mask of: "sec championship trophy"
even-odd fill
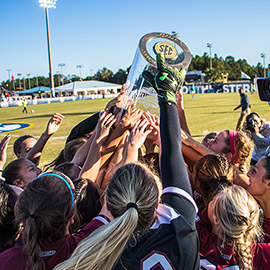
[[[143,79],[142,75],[143,71],[147,70],[153,74],[157,73],[156,55],[159,53],[164,53],[166,64],[174,68],[187,70],[192,58],[190,51],[185,44],[174,36],[168,34],[155,32],[147,34],[141,38],[126,82],[126,88],[123,103],[123,107],[131,100],[135,105],[138,108],[149,111],[156,114],[158,110],[158,104],[156,91]]]

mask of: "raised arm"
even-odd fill
[[[181,137],[181,129],[177,111],[175,95],[179,87],[185,76],[185,70],[179,71],[170,67],[166,66],[164,57],[161,53],[157,55],[158,72],[155,76],[147,71],[143,72],[143,77],[154,87],[157,92],[160,109],[160,124],[161,146],[161,173],[163,189],[162,201],[172,206],[192,223],[194,224],[197,208],[192,197],[192,192],[188,176],[186,167],[181,150],[182,146]]]
[[[95,129],[92,133],[90,138],[78,149],[73,158],[71,162],[79,166],[83,166],[84,163],[87,157],[92,143],[95,137]]]
[[[104,177],[99,180],[101,180],[100,182],[102,183],[98,183],[96,184],[100,185],[101,189],[104,190],[106,189],[110,179],[112,175],[117,169],[119,167],[122,165],[124,157],[124,153],[125,149],[128,139],[130,132],[129,134],[129,130],[126,130],[116,150],[113,154],[108,165],[106,163],[102,166],[105,167],[106,167],[106,173]]]
[[[146,152],[145,154],[151,153],[155,153],[154,152],[156,146],[160,147],[160,130],[159,125],[160,127],[159,121],[159,117],[156,115],[150,113],[150,112],[147,111],[143,113],[143,117],[144,117],[148,120],[149,124],[147,127],[147,129],[151,130],[151,131],[147,136],[144,142],[144,144]]]
[[[68,137],[66,141],[66,143],[67,143],[72,140],[77,138],[82,137],[86,134],[88,134],[94,130],[98,122],[100,114],[100,112],[97,113],[87,118],[79,123],[73,128]],[[105,110],[107,110],[110,112],[112,112],[114,106],[118,106],[117,105],[121,100],[123,96],[124,86],[124,84],[119,95],[115,98],[109,101],[106,106]]]
[[[194,149],[197,152],[202,156],[209,154],[215,154],[214,152],[195,140],[188,134],[184,131],[182,129],[181,134],[181,136],[183,144],[187,147]],[[195,157],[195,163],[197,160],[195,155]],[[184,153],[183,151],[184,156],[186,155],[185,151]]]
[[[110,135],[104,146],[104,150],[102,154],[101,163],[101,167],[105,162],[109,161],[108,160],[117,148],[122,139],[124,135],[126,130],[130,130],[142,115],[143,111],[137,109],[130,105],[126,111],[124,111],[123,116],[120,117],[120,120],[116,127]]]
[[[60,114],[56,113],[51,117],[51,118],[48,123],[46,129],[34,146],[27,155],[26,158],[36,164],[38,164],[44,147],[47,142],[52,135],[58,130],[63,120],[64,116]]]
[[[138,162],[138,151],[143,144],[146,138],[152,131],[152,130],[148,128],[149,124],[148,120],[145,118],[143,119],[139,119],[131,131],[130,134],[129,138],[125,151],[123,164],[131,163],[135,163]]]
[[[100,161],[101,163],[101,158],[102,148],[109,134],[111,128],[115,121],[115,116],[110,113],[103,112],[100,117],[99,121],[96,128],[95,134],[95,138],[94,138],[92,143],[86,160],[83,166],[80,174],[79,177],[90,179],[91,181],[95,182],[100,168],[101,166]]]
[[[182,90],[181,88],[176,95],[177,104],[177,108],[178,116],[180,121],[181,129],[187,133],[189,135],[191,135],[186,119],[184,107],[184,100]]]
[[[3,168],[6,161],[7,156],[6,152],[7,148],[10,138],[10,134],[7,134],[3,139],[0,144],[0,172],[2,173]]]

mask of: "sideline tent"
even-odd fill
[[[51,91],[51,89],[49,87],[39,86],[37,87],[36,87],[26,90],[19,92],[18,92],[15,94],[22,95],[35,94],[50,93]]]

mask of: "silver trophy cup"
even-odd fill
[[[156,114],[158,113],[158,104],[156,91],[143,79],[142,72],[146,70],[156,75],[157,71],[156,56],[159,53],[164,53],[167,65],[181,70],[183,68],[187,70],[192,58],[190,51],[184,43],[174,36],[168,34],[155,32],[156,33],[150,33],[143,36],[140,41],[125,85],[125,92],[121,108],[125,108],[127,103],[128,104],[134,103],[136,107],[146,111],[146,110]]]

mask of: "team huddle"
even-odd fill
[[[166,65],[164,55],[157,54],[158,71],[156,75],[146,71],[141,75],[157,92],[160,111],[159,116],[138,109],[124,98],[124,92],[109,102],[104,110],[77,124],[68,136],[65,147],[56,159],[46,166],[43,171],[37,167],[44,147],[49,139],[59,128],[64,118],[61,114],[54,114],[37,142],[30,134],[20,137],[13,146],[17,159],[5,165],[5,153],[10,136],[3,138],[0,147],[0,166],[2,170],[2,179],[0,185],[1,210],[0,229],[0,269],[55,269],[59,270],[74,269],[133,269],[150,270],[167,269],[270,269],[270,155],[270,125],[255,113],[247,114],[236,130],[224,130],[218,133],[210,132],[200,144],[192,138],[185,115],[183,98],[179,88],[185,77],[185,70],[179,71]],[[251,164],[248,171],[246,165],[252,150]]]

